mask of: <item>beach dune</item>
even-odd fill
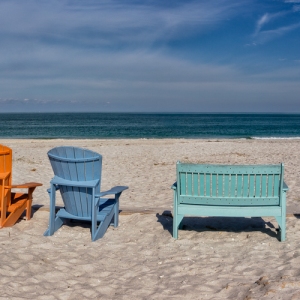
[[[29,221],[21,220],[13,227],[0,229],[0,281],[2,288],[0,299],[15,298],[56,299],[213,299],[300,299],[300,252],[299,248],[300,240],[300,178],[300,140],[292,139],[273,140],[231,139],[226,140],[166,139],[65,140],[59,139],[50,140],[2,139],[1,143],[13,148],[13,184],[25,181],[40,181],[44,186],[35,190],[33,202],[33,218]],[[184,230],[180,231],[178,241],[172,238],[172,223],[173,195],[170,187],[176,180],[176,164],[177,160],[195,163],[230,164],[276,164],[283,162],[285,166],[285,181],[290,189],[287,195],[287,240],[281,244],[276,237],[277,222],[271,218],[224,218],[209,217],[205,218],[189,217],[184,219]],[[91,243],[89,225],[75,222],[63,226],[51,237],[42,236],[48,225],[49,209],[49,198],[46,192],[53,174],[46,152],[55,146],[69,145],[91,149],[103,155],[102,186],[103,191],[117,185],[126,185],[130,188],[122,194],[120,205],[120,224],[118,228],[110,227],[103,238]],[[58,197],[57,205],[61,206],[63,201]]]

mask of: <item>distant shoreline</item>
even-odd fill
[[[139,115],[137,114],[144,115],[300,115],[300,112],[94,112],[90,111],[84,112],[54,112],[56,111],[51,112],[47,111],[49,112],[0,112],[0,115],[13,114],[39,114],[37,115],[46,114],[126,114]]]
[[[210,137],[212,138],[206,137],[195,137],[197,138],[189,137],[16,137],[0,136],[0,140],[57,140],[196,140],[207,141],[205,140],[214,141],[218,141],[225,140],[229,141],[240,140],[262,140],[274,141],[279,140],[277,141],[284,140],[300,140],[300,136],[294,137]]]
[[[0,141],[18,140],[23,141],[21,140],[44,141],[53,141],[58,140],[74,141],[78,140],[79,141],[95,141],[99,140],[104,141],[114,141],[118,140],[122,141],[126,140],[130,141],[147,140],[159,141],[168,140],[173,141],[177,140],[196,141],[212,142],[233,141],[255,141],[253,140],[260,141],[282,141],[286,140],[293,141],[291,140],[299,141],[300,137],[266,137],[262,138],[260,137],[238,138],[226,138],[222,137],[218,138],[214,137],[210,138],[183,138],[179,137],[169,138],[171,137],[165,138],[131,138],[125,137],[107,138],[101,137],[97,138],[87,137],[89,138],[79,137],[72,137],[68,138],[64,137],[46,138],[40,137],[36,138],[32,137],[0,137]]]

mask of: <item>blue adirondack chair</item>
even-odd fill
[[[76,147],[63,146],[52,149],[47,153],[55,176],[52,179],[48,191],[50,198],[50,215],[48,228],[44,234],[46,236],[50,236],[63,225],[64,219],[71,219],[91,222],[91,230],[92,242],[103,237],[109,225],[113,224],[115,228],[118,226],[119,206],[119,198],[122,192],[129,188],[126,186],[117,186],[107,191],[100,192],[102,163],[102,156],[99,154],[90,150]],[[55,214],[56,193],[57,189],[60,191],[64,203],[64,207]],[[113,199],[103,198],[108,195],[115,195]]]

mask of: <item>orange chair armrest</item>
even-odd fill
[[[4,155],[9,154],[11,153],[7,150],[3,150],[5,151],[0,151],[0,155]]]
[[[26,183],[17,185],[5,186],[6,189],[17,188],[34,188],[38,186],[42,186],[42,184],[40,183],[32,182],[28,182],[30,183]]]
[[[5,173],[0,173],[0,179],[2,180],[8,178],[10,174],[10,172],[3,172]]]

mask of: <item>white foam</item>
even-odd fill
[[[274,140],[286,140],[284,139],[292,140],[296,140],[300,139],[300,136],[296,136],[298,137],[251,137],[252,139],[256,139],[271,140],[269,139]]]

